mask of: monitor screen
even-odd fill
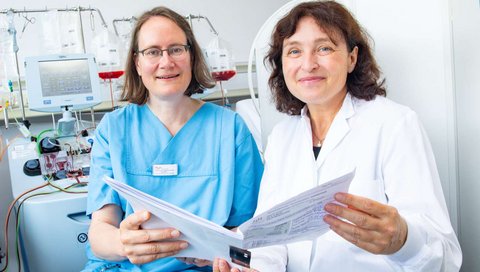
[[[66,106],[70,110],[77,110],[91,107],[101,103],[100,86],[97,67],[93,55],[87,54],[73,54],[71,55],[55,55],[31,57],[27,57],[25,61],[27,90],[29,106],[30,110],[49,112],[61,112]]]

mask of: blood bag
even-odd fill
[[[92,40],[92,50],[95,55],[98,68],[99,75],[106,83],[108,79],[112,109],[116,109],[117,107],[115,103],[117,95],[115,93],[112,79],[116,79],[120,77],[124,74],[124,64],[125,60],[124,55],[124,44],[120,38],[106,28],[102,28],[99,32]]]
[[[105,80],[106,79],[118,78],[124,74],[124,44],[114,33],[110,32],[107,28],[103,28],[92,40],[92,50],[95,54],[99,72],[99,77]]]
[[[210,41],[206,49],[206,53],[207,59],[209,65],[210,71],[214,80],[219,81],[224,81],[228,80],[233,77],[236,73],[236,69],[232,52],[229,43],[217,36]]]

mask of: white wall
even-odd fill
[[[459,188],[459,236],[464,256],[462,271],[468,272],[473,271],[480,271],[480,261],[479,257],[480,247],[480,219],[479,215],[480,201],[480,127],[480,56],[479,52],[480,44],[480,0],[452,0],[452,25],[454,33],[455,75],[456,101],[458,136]]]
[[[433,148],[445,196],[453,226],[457,231],[457,171],[454,108],[452,41],[452,34],[450,30],[448,0],[428,0],[420,1],[410,0],[398,1],[362,0],[357,2],[355,11],[357,18],[369,32],[375,41],[375,55],[386,78],[387,90],[387,97],[410,107],[417,112],[427,132]]]

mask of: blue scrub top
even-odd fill
[[[263,169],[263,165],[253,137],[241,117],[235,112],[210,103],[205,103],[173,137],[158,118],[152,113],[147,105],[130,104],[123,108],[106,114],[97,128],[93,147],[88,189],[89,190],[87,208],[88,215],[108,204],[117,204],[128,215],[134,212],[128,202],[102,181],[102,176],[107,175],[145,192],[176,205],[197,215],[224,226],[237,226],[252,217],[256,208],[258,192]],[[96,258],[87,244],[87,255],[90,260],[84,271],[155,271],[184,271],[200,269],[194,266],[185,264],[173,258],[164,258],[141,266],[133,265],[128,262],[112,263]],[[174,176],[153,176],[151,166],[159,164],[178,164],[178,174]]]

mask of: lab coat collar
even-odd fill
[[[320,152],[316,161],[317,168],[321,167],[321,166],[327,157],[336,146],[340,143],[350,130],[350,127],[348,123],[348,119],[352,117],[355,112],[354,107],[355,99],[347,92],[342,105],[339,111],[336,115],[330,127],[323,144]],[[305,124],[308,129],[309,139],[311,139],[312,135],[310,120],[308,116],[308,109],[306,105],[301,111],[301,117]]]
[[[349,92],[347,92],[347,93],[342,104],[342,106],[338,113],[336,117],[340,115],[341,114],[343,114],[345,119],[347,119],[353,116],[355,112],[354,109],[354,100],[357,98],[353,98]],[[306,120],[310,121],[308,115],[308,107],[305,105],[301,110],[300,115],[302,118],[306,118]]]

